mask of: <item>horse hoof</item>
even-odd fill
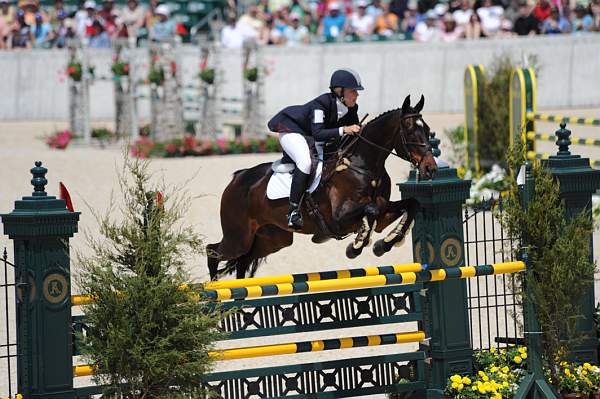
[[[353,243],[349,243],[346,249],[346,254],[347,258],[352,259],[356,258],[356,257],[362,253],[363,247],[356,249],[354,248]]]
[[[382,239],[376,241],[373,247],[373,253],[378,257],[382,256],[383,255],[390,250],[391,246]]]

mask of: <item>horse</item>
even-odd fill
[[[391,180],[385,169],[385,162],[389,155],[393,154],[413,164],[416,168],[420,178],[432,179],[438,168],[428,140],[430,131],[421,114],[425,100],[423,96],[413,108],[410,104],[410,96],[406,96],[402,107],[385,112],[367,123],[358,135],[346,137],[339,147],[337,154],[324,160],[323,175],[318,187],[312,194],[305,193],[301,207],[304,223],[303,229],[295,230],[287,226],[288,199],[268,200],[266,193],[267,184],[273,172],[270,162],[234,172],[232,180],[222,193],[220,213],[223,237],[220,242],[207,245],[206,249],[211,280],[235,270],[238,279],[254,275],[261,261],[271,254],[292,245],[294,233],[311,234],[313,243],[322,243],[331,238],[341,239],[353,233],[357,233],[354,241],[347,246],[346,256],[355,259],[370,242],[373,230],[380,233],[397,220],[402,219],[385,238],[378,240],[373,247],[374,255],[381,256],[395,245],[401,245],[411,227],[420,204],[413,198],[390,202]],[[226,261],[225,267],[219,270],[220,261]]]

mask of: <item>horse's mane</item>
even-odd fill
[[[365,130],[368,126],[382,118],[390,114],[399,110],[401,111],[401,108],[394,108],[396,109],[392,109],[379,114],[379,115],[367,122],[368,123],[364,126]]]

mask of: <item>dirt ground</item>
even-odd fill
[[[112,191],[118,199],[117,175],[123,163],[123,150],[119,147],[102,148],[74,146],[64,151],[50,149],[44,144],[43,136],[57,129],[67,127],[64,122],[47,121],[43,122],[0,122],[0,157],[2,164],[0,171],[0,213],[7,213],[13,209],[15,200],[32,192],[30,169],[38,159],[48,170],[46,191],[51,195],[58,195],[58,183],[63,182],[70,191],[76,210],[81,212],[80,231],[71,241],[73,248],[84,254],[88,252],[84,232],[96,236],[98,229],[92,210],[103,215],[109,208]],[[221,232],[219,218],[220,196],[235,170],[277,159],[277,154],[238,155],[152,160],[151,167],[157,178],[169,184],[184,186],[192,199],[186,221],[205,237],[207,243],[219,241]],[[381,258],[376,258],[368,248],[357,260],[345,259],[344,250],[350,239],[318,245],[312,244],[309,236],[296,235],[293,246],[271,256],[258,272],[260,276],[285,274],[412,262],[411,245],[398,248]],[[290,363],[295,363],[388,353],[400,350],[395,346],[364,348],[314,354],[305,354],[229,362],[219,366],[219,370],[227,370]],[[442,141],[442,159],[448,149],[442,132],[463,122],[463,114],[426,114],[424,118]],[[386,166],[395,184],[406,180],[409,169],[408,163],[390,157]],[[397,332],[416,329],[416,325],[390,325],[375,329],[359,329],[343,333],[348,336]],[[205,258],[188,259],[189,270],[197,281],[205,281],[207,277]],[[278,342],[338,337],[339,333],[333,332],[310,335],[277,337]],[[5,379],[8,364],[0,358],[0,396],[8,395],[8,388]],[[598,128],[572,128],[575,134],[584,137],[598,137]],[[600,109],[561,111],[566,115],[600,116]],[[227,347],[258,345],[265,341],[255,340],[227,343]],[[585,154],[600,159],[600,151],[588,148],[581,149]],[[557,129],[551,124],[540,124],[538,130],[549,133]],[[12,255],[12,245],[4,235],[0,242]],[[0,329],[0,342],[5,344],[6,334],[4,326]],[[552,150],[552,145],[544,143],[542,151]],[[402,351],[412,350],[415,345],[402,346]],[[398,199],[400,193],[394,190],[391,198]],[[109,122],[98,122],[93,125],[110,126]],[[77,274],[77,264],[72,264],[72,269]],[[78,385],[86,385],[86,380],[78,381]]]

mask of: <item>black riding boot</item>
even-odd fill
[[[289,201],[290,199],[290,210],[288,214],[288,226],[297,229],[301,229],[303,225],[303,219],[299,207],[302,196],[306,189],[308,181],[310,175],[304,173],[297,168],[293,171],[293,176]]]

